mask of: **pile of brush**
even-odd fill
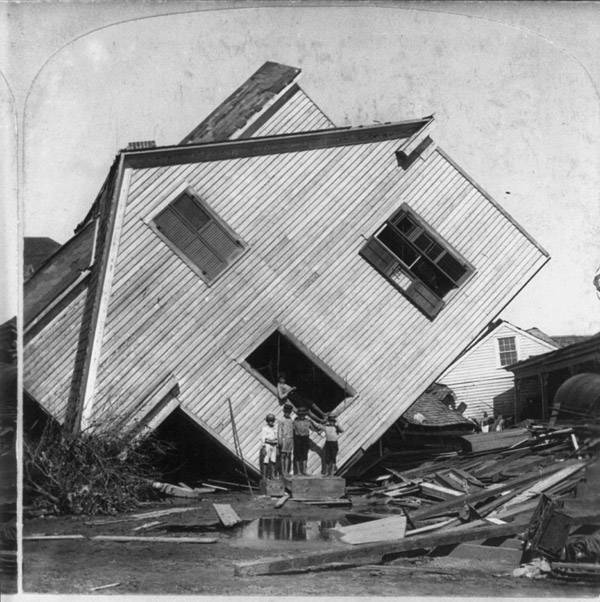
[[[159,442],[146,441],[142,447],[128,445],[124,439],[107,434],[83,433],[75,437],[66,437],[58,426],[49,424],[40,437],[35,440],[24,439],[24,489],[25,503],[30,505],[36,514],[114,514],[136,508],[141,501],[156,499],[161,495],[150,484],[157,476],[155,469],[157,457],[166,451]]]

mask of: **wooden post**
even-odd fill
[[[541,399],[542,421],[546,418],[549,410],[548,405],[548,393],[547,389],[548,379],[548,374],[540,373],[538,377],[541,391]]]

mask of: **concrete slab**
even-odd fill
[[[338,477],[306,476],[293,476],[284,479],[286,489],[291,493],[292,499],[301,500],[337,499],[343,497],[345,493],[345,479]]]

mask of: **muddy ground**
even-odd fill
[[[93,587],[116,583],[120,584],[94,593],[108,594],[143,594],[316,595],[391,595],[572,597],[598,596],[599,586],[563,582],[552,579],[531,580],[511,577],[513,566],[508,563],[500,564],[483,559],[476,561],[450,557],[419,556],[398,558],[385,565],[313,573],[251,577],[234,577],[233,563],[302,552],[321,551],[345,545],[327,536],[327,528],[343,522],[348,509],[315,507],[289,500],[282,509],[274,509],[274,499],[243,494],[210,494],[199,503],[182,500],[176,504],[186,506],[197,505],[197,509],[164,517],[96,526],[85,524],[91,520],[103,520],[108,517],[81,517],[39,518],[24,522],[24,535],[40,534],[208,536],[218,538],[214,544],[128,543],[82,540],[44,541],[24,541],[23,562],[23,588],[26,593],[89,593]],[[231,504],[246,523],[230,531],[214,527],[217,520],[211,502]],[[162,524],[152,529],[137,533],[131,529],[151,520],[160,520]],[[165,502],[139,509],[145,511],[171,507],[174,502]]]

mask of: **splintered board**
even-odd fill
[[[219,504],[213,503],[213,507],[215,510],[223,526],[228,527],[235,526],[241,522],[240,518],[232,507],[228,504]]]
[[[405,516],[397,515],[381,519],[365,522],[358,524],[331,530],[340,536],[340,540],[345,543],[356,545],[357,544],[369,543],[403,538],[406,532],[407,520]]]

